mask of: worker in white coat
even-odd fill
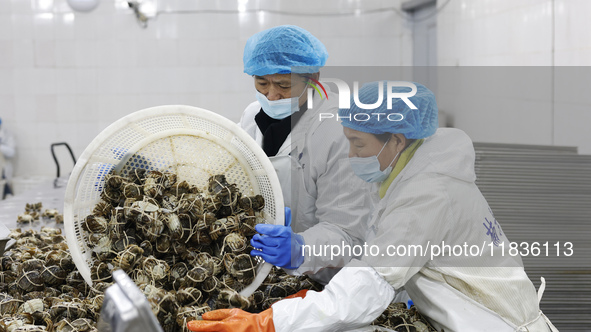
[[[374,207],[366,240],[368,248],[374,248],[363,255],[361,260],[354,259],[333,278],[323,291],[302,293],[297,297],[276,302],[271,308],[257,315],[234,309],[217,310],[203,315],[204,321],[188,326],[194,331],[344,331],[368,325],[383,312],[397,292],[404,288],[410,295],[418,309],[440,331],[547,331],[556,330],[539,309],[538,294],[523,269],[521,258],[502,252],[510,243],[475,183],[474,163],[475,153],[469,136],[457,129],[438,129],[437,108],[433,94],[421,84],[412,84],[415,94],[405,99],[393,99],[389,108],[385,99],[375,110],[362,109],[351,101],[351,108],[339,110],[345,135],[350,143],[350,162],[356,174],[366,181],[376,183]],[[386,96],[387,82],[373,82],[365,85],[359,90],[359,101],[365,105],[374,103],[380,90]],[[408,88],[394,88],[394,93],[408,93]],[[442,254],[446,244],[451,247],[447,253]],[[437,253],[434,246],[439,246],[442,250]]]
[[[305,244],[319,245],[345,242],[352,245],[359,244],[366,231],[365,225],[368,211],[365,195],[358,194],[364,187],[369,193],[370,187],[358,179],[351,181],[343,181],[354,177],[347,159],[348,143],[341,133],[341,125],[335,121],[319,121],[319,113],[338,113],[337,96],[330,91],[314,92],[310,86],[319,84],[319,70],[325,64],[328,54],[323,44],[305,29],[291,25],[283,25],[259,32],[251,37],[246,43],[243,56],[244,72],[253,77],[257,100],[248,106],[241,117],[240,125],[260,144],[270,159],[279,177],[286,206],[292,209],[291,226],[271,226],[262,232],[271,232],[282,235],[282,239],[299,247]],[[317,280],[326,284],[335,270],[321,270],[325,268],[345,266],[350,257],[332,260],[328,257],[300,257],[292,261],[289,251],[266,253],[254,250],[253,255],[262,256],[267,262],[289,269],[295,274],[300,266],[307,271],[313,271]],[[286,225],[290,224],[289,212],[286,216]],[[307,102],[312,97],[312,103]]]
[[[16,151],[14,138],[10,132],[6,129],[2,123],[2,119],[0,117],[0,154],[1,152],[0,161],[0,170],[1,172],[0,179],[5,179],[6,181],[4,192],[4,196],[8,194],[12,194],[11,182],[13,174],[13,167],[11,159],[14,157]],[[2,200],[4,197],[0,197]]]

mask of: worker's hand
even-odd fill
[[[187,324],[188,329],[192,331],[205,331],[228,332],[275,332],[273,321],[272,307],[258,314],[252,314],[236,308],[234,309],[222,309],[204,313],[201,320],[189,321]]]
[[[301,235],[294,233],[290,226],[291,218],[291,209],[285,208],[285,218],[287,226],[264,224],[256,224],[255,229],[259,234],[255,234],[251,240],[251,245],[256,249],[251,251],[251,256],[261,256],[265,261],[277,266],[289,269],[296,269],[303,263],[304,259],[302,250],[304,243],[304,239]]]

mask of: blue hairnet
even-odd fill
[[[291,25],[282,25],[258,33],[250,37],[246,43],[243,56],[244,72],[250,75],[254,75],[261,76],[273,74],[286,74],[292,72],[292,67],[299,67],[293,72],[301,73],[316,73],[324,65],[328,57],[328,53],[324,45],[315,37],[307,31],[297,26]]]
[[[356,105],[352,95],[350,109],[339,109],[339,116],[344,126],[358,131],[375,134],[393,133],[402,134],[409,139],[416,139],[425,138],[434,134],[438,126],[438,110],[434,94],[422,84],[414,83],[417,88],[416,94],[407,99],[418,108],[412,110],[402,98],[392,98],[392,108],[387,110],[387,81],[379,81],[365,84],[358,91],[359,101],[364,104],[372,104],[378,101],[379,89],[383,89],[383,100],[382,104],[373,109],[362,109]],[[410,88],[393,86],[392,93],[410,93]]]

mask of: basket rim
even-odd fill
[[[237,124],[219,114],[202,108],[185,105],[161,105],[140,110],[129,114],[112,123],[94,138],[81,155],[73,169],[66,188],[64,203],[64,227],[67,243],[76,266],[88,285],[93,286],[90,274],[90,269],[78,243],[75,231],[75,220],[73,210],[80,178],[86,166],[96,152],[101,148],[102,144],[126,127],[134,123],[150,118],[166,117],[173,115],[181,115],[196,117],[224,128],[241,141],[260,163],[269,180],[275,203],[276,218],[270,221],[281,225],[285,222],[283,212],[284,208],[283,197],[279,180],[274,168],[266,154],[253,138]],[[262,282],[272,267],[269,263],[263,262],[260,267],[257,276],[250,286]],[[244,295],[249,296],[257,287],[246,287]]]

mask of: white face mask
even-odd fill
[[[355,174],[363,180],[367,182],[382,182],[387,179],[392,171],[392,165],[394,161],[397,157],[399,153],[397,153],[388,167],[383,171],[380,170],[380,164],[378,158],[381,153],[385,147],[389,140],[383,145],[383,146],[377,156],[374,156],[362,158],[357,157],[349,158],[349,161],[353,170]]]
[[[268,100],[266,96],[257,91],[256,93],[256,97],[264,111],[267,115],[274,119],[278,120],[283,119],[291,115],[299,110],[299,100],[304,93],[308,90],[305,87],[299,97],[295,97],[271,101]]]

